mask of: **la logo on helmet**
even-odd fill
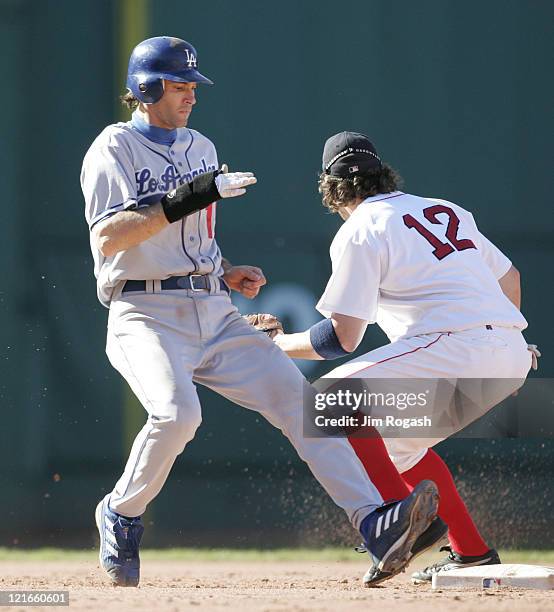
[[[185,49],[186,59],[187,64],[188,68],[197,67],[197,63],[196,56],[187,49]]]

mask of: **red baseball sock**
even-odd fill
[[[450,544],[453,550],[463,555],[482,555],[490,549],[482,538],[457,490],[451,474],[445,463],[432,449],[428,449],[424,457],[411,469],[402,473],[402,477],[412,490],[421,480],[429,479],[435,482],[438,488],[440,497],[438,512],[439,516],[448,524]]]
[[[410,491],[403,479],[390,459],[386,448],[382,438],[374,427],[364,429],[364,433],[367,437],[359,437],[349,436],[348,440],[358,456],[371,480],[378,490],[385,501],[396,499],[400,500],[409,495]]]

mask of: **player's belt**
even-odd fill
[[[210,277],[206,275],[193,274],[185,276],[173,276],[160,281],[162,290],[171,290],[186,289],[194,291],[199,291],[210,290]],[[138,280],[127,280],[123,286],[122,293],[133,292],[142,292],[146,291],[146,283],[152,281]],[[222,279],[218,277],[217,281],[221,290],[229,293],[229,289]]]

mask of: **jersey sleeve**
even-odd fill
[[[137,204],[137,195],[134,169],[129,148],[123,143],[116,142],[112,139],[109,143],[94,144],[87,153],[83,162],[81,177],[81,185],[85,201],[85,216],[90,229],[98,222],[120,211],[136,208]]]
[[[372,238],[353,236],[337,250],[332,249],[332,273],[325,290],[316,307],[318,311],[326,317],[330,317],[333,312],[361,319],[371,323],[375,322],[377,315],[381,269],[378,245]]]

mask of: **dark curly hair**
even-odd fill
[[[133,111],[139,106],[139,101],[133,94],[129,89],[124,94],[120,96],[120,100],[122,105],[126,106],[129,110]]]
[[[388,193],[398,190],[402,185],[403,181],[399,174],[388,164],[382,164],[381,168],[375,169],[349,177],[343,178],[334,177],[322,172],[319,177],[318,190],[322,195],[323,205],[333,213],[357,200],[364,199],[382,193]]]

